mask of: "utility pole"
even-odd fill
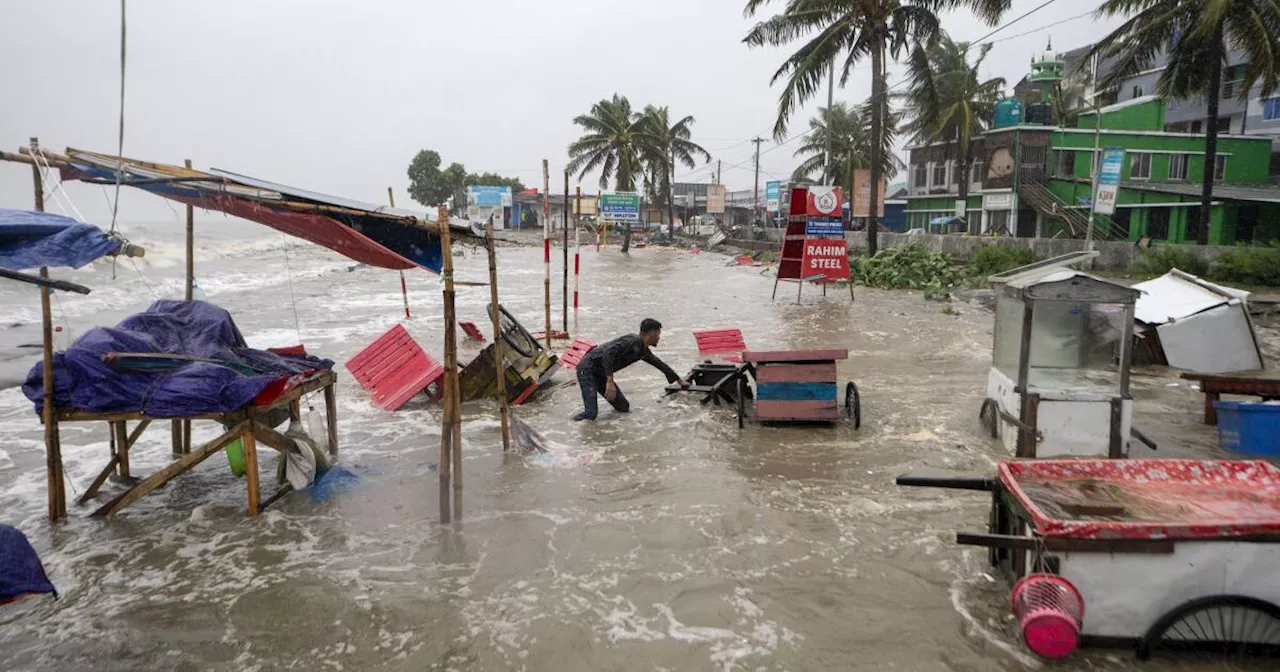
[[[716,184],[722,184],[722,161],[717,159]]]
[[[1092,251],[1094,247],[1093,238],[1097,215],[1097,195],[1101,165],[1100,128],[1101,115],[1100,108],[1100,94],[1098,82],[1098,67],[1099,57],[1095,53],[1092,65],[1093,95],[1095,124],[1094,145],[1092,169],[1093,177],[1090,198],[1090,214],[1088,227],[1086,231],[1086,251]],[[1087,263],[1090,268],[1092,267],[1092,258]]]
[[[759,219],[760,204],[759,203],[759,166],[760,146],[765,140],[759,137],[755,137],[752,141],[755,145],[755,158],[754,156],[755,168],[754,193],[753,200],[753,222]]]

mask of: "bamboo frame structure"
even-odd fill
[[[500,403],[501,424],[504,453],[510,451],[510,427],[509,422],[510,406],[506,388],[506,376],[503,340],[500,324],[499,298],[496,255],[496,242],[494,237],[492,221],[486,223],[485,238],[488,255],[490,293],[492,309],[491,315],[494,343],[494,357],[496,369],[496,377],[497,393]]]
[[[551,306],[550,273],[550,237],[551,221],[549,215],[549,164],[545,158],[542,162],[543,176],[543,236],[544,258],[544,281],[545,331],[546,349],[551,350],[553,331],[552,327]]]

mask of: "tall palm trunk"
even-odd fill
[[[1218,116],[1222,82],[1222,71],[1223,27],[1221,20],[1215,30],[1212,42],[1210,60],[1213,64],[1210,74],[1206,126],[1205,161],[1202,188],[1199,228],[1197,238],[1197,245],[1208,245],[1212,197],[1216,163],[1216,154],[1218,135]]]
[[[867,235],[868,256],[874,256],[878,250],[878,213],[877,203],[880,196],[879,186],[882,175],[882,147],[881,138],[884,120],[882,116],[885,105],[885,83],[882,75],[884,55],[884,36],[882,30],[876,37],[872,53],[873,82],[872,87],[872,110],[870,152],[870,200],[866,231]]]
[[[959,190],[958,200],[962,202],[963,206],[960,210],[960,215],[964,220],[967,229],[971,234],[975,234],[968,220],[968,206],[967,202],[969,190],[969,166],[971,158],[971,147],[967,145],[959,148],[959,157],[957,162]],[[960,133],[958,128],[957,133],[957,145],[959,145]]]

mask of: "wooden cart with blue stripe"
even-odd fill
[[[839,387],[836,361],[847,359],[848,350],[833,350],[746,351],[741,354],[748,375],[737,377],[738,424],[741,428],[749,416],[766,423],[798,423],[833,422],[847,417],[858,429],[861,420],[860,397],[856,384],[851,381],[846,382],[843,402],[839,398]],[[754,395],[748,389],[748,376],[754,380]],[[747,404],[754,396],[754,412],[748,411]]]

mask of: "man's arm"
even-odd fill
[[[642,356],[642,360],[661,371],[666,377],[668,383],[673,383],[681,379],[671,368],[655,355],[649,349],[645,348]]]

